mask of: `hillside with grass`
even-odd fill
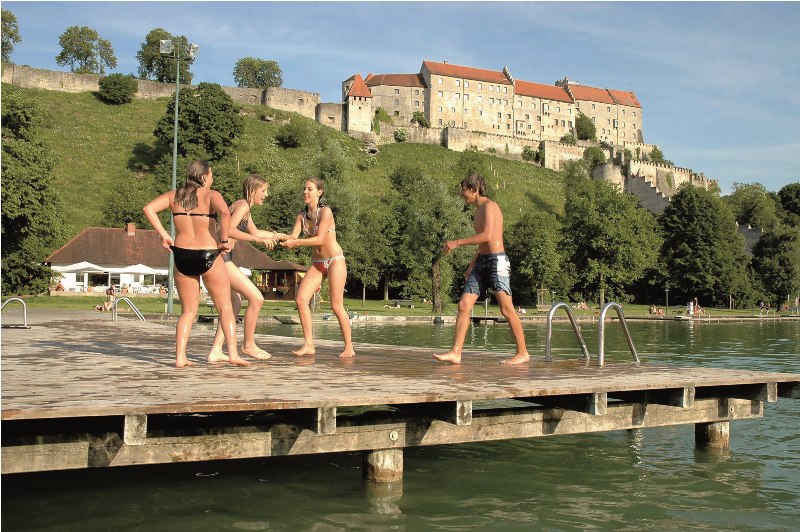
[[[150,179],[156,170],[157,144],[153,132],[159,119],[165,114],[171,98],[137,99],[126,105],[108,105],[91,93],[70,93],[33,89],[20,89],[30,98],[37,101],[46,113],[44,134],[57,160],[53,174],[64,208],[67,238],[71,238],[87,227],[108,225],[104,220],[103,209],[120,187],[137,179]],[[245,130],[236,148],[233,160],[218,169],[215,165],[215,181],[232,183],[226,190],[229,202],[244,177],[253,172],[262,173],[275,188],[297,186],[298,196],[302,179],[314,172],[321,160],[336,159],[342,166],[341,176],[363,201],[384,195],[391,187],[387,176],[402,165],[420,167],[430,176],[451,186],[456,196],[462,154],[434,145],[396,143],[380,146],[378,155],[370,156],[363,149],[363,143],[299,115],[265,107],[245,106],[240,108],[245,120]],[[499,202],[505,213],[507,226],[513,223],[522,213],[534,209],[562,215],[564,200],[564,182],[559,173],[526,163],[476,153],[485,169],[491,197]],[[299,148],[281,149],[275,139],[279,131],[290,119],[302,124],[305,137]],[[178,184],[183,180],[183,169],[178,167]]]

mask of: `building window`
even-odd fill
[[[549,104],[543,104],[543,110],[545,111],[549,111],[550,107]]]
[[[532,127],[529,123],[527,126],[528,131],[529,130],[533,129],[532,128]]]
[[[463,122],[463,126],[462,127],[466,129],[468,127],[466,122]]]
[[[464,84],[464,88],[469,88],[469,81],[465,81]]]
[[[461,86],[461,82],[460,80],[456,80],[456,86],[459,87]]]
[[[502,113],[500,112],[498,112],[498,118],[502,118]]]
[[[489,92],[493,92],[494,88],[494,86],[493,85],[489,85]]]
[[[395,94],[399,94],[400,93],[400,89],[399,88],[395,88],[394,91]]]
[[[506,95],[508,92],[508,87],[504,87],[503,93],[504,92]]]
[[[469,100],[469,94],[466,94],[465,92],[464,96],[464,100]]]
[[[633,125],[632,123],[632,128],[635,129],[636,129],[635,122]]]
[[[544,126],[541,126],[541,130],[542,132],[546,129],[545,128]]]
[[[478,95],[478,101],[481,102],[483,101],[483,97],[482,95]]]
[[[572,125],[572,121],[568,121],[568,126],[571,128],[573,124]]]
[[[535,109],[536,109],[536,104],[534,103],[532,103],[532,108]]]
[[[607,125],[610,125],[611,124],[611,120],[609,119],[607,119]]]
[[[482,83],[478,83],[478,90],[482,90]]]
[[[622,135],[623,139],[625,136],[625,132],[623,132]]]
[[[460,99],[460,95],[461,97],[460,93],[455,93],[455,99]]]
[[[394,111],[394,116],[399,116],[399,111]]]
[[[483,111],[481,110],[479,110],[479,116],[483,116]]]
[[[414,104],[417,108],[418,107],[420,106],[420,102],[419,101],[415,101]]]
[[[623,120],[622,125],[623,128],[627,127],[626,126],[626,124]]]
[[[511,125],[509,124],[507,124],[507,129],[511,129]]]
[[[511,114],[508,114],[506,115],[508,119],[511,119]]]
[[[537,116],[536,119],[537,117],[537,121],[541,122],[541,116]]]
[[[530,119],[530,115],[529,114],[525,114],[525,119],[528,120]]]
[[[561,123],[561,124],[563,128],[566,124],[564,120],[562,120]]]
[[[495,99],[494,98],[490,98],[490,104],[494,104],[495,103]]]
[[[572,114],[572,110],[571,109],[567,109],[567,113],[570,115]]]
[[[438,91],[438,94],[437,94],[439,98],[442,98],[443,96],[443,91]]]
[[[595,124],[595,117],[591,117],[592,123]]]
[[[610,106],[607,106],[607,112],[611,112],[611,110]]]
[[[596,109],[595,108],[595,105],[596,104],[592,103],[592,110]]]
[[[557,128],[558,125],[558,121],[559,123],[558,119],[554,119],[554,124]]]
[[[443,83],[443,79],[441,78],[442,77],[438,78],[438,84],[442,84]]]
[[[560,108],[558,105],[555,110],[560,113]]]
[[[634,111],[632,112],[634,117],[636,117],[636,112]]]
[[[455,113],[456,112],[456,108],[455,107],[451,107],[451,112]]]
[[[442,112],[443,109],[442,106],[439,106],[438,109],[439,112]]]
[[[441,125],[439,126],[443,125],[443,123],[442,119],[438,119],[438,125]]]
[[[419,90],[417,89],[415,89],[414,92],[415,95],[419,95]]]
[[[450,121],[450,126],[453,127],[455,127],[455,121],[453,120]]]
[[[625,115],[625,109],[622,109],[621,111],[622,115]]]
[[[399,99],[396,99],[395,101],[395,105],[399,105]]]

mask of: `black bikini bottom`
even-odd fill
[[[212,266],[217,257],[222,251],[218,249],[187,249],[174,246],[170,246],[173,253],[175,265],[179,272],[188,276],[197,276],[202,275],[208,271]]]

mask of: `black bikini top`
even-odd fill
[[[201,216],[210,218],[216,220],[217,220],[217,214],[215,213],[208,213],[210,214],[202,213],[194,213],[180,212],[176,212],[178,213],[173,213],[173,216],[178,216],[183,215],[195,217]]]

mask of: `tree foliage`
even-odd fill
[[[160,40],[173,40],[174,48],[180,52],[180,81],[185,84],[191,84],[193,78],[190,68],[194,60],[188,57],[185,51],[189,43],[185,36],[174,36],[162,28],[155,28],[148,33],[137,54],[139,64],[138,71],[139,78],[165,83],[175,83],[177,71],[176,58],[160,55]]]
[[[733,191],[731,195],[724,197],[725,201],[730,208],[737,222],[741,224],[748,224],[759,227],[766,231],[774,230],[780,222],[778,216],[777,203],[764,186],[758,183],[747,184],[738,182],[733,184]]]
[[[752,263],[755,276],[759,282],[765,298],[777,304],[788,297],[792,298],[800,294],[800,227],[780,227],[774,231],[764,234],[754,247]]]
[[[561,231],[560,224],[552,214],[541,211],[529,211],[514,224],[507,233],[508,237],[505,248],[514,269],[511,279],[511,286],[515,302],[522,303],[535,303],[538,288],[553,288],[561,269],[562,258],[558,249]]]
[[[429,120],[422,111],[415,111],[412,115],[410,122],[419,124],[419,126],[426,128],[430,128],[431,125]]]
[[[46,289],[50,279],[50,269],[42,265],[44,259],[55,243],[62,238],[61,202],[52,181],[52,171],[55,161],[51,150],[42,138],[40,131],[43,121],[43,113],[36,103],[24,97],[12,87],[4,87],[2,113],[2,294],[39,293]]]
[[[120,74],[112,74],[99,79],[99,96],[105,101],[112,104],[121,104],[130,103],[133,99],[138,89],[138,83],[132,76]]]
[[[59,36],[59,44],[63,49],[56,58],[56,63],[61,66],[69,65],[72,72],[81,74],[92,73],[103,75],[106,68],[116,68],[117,60],[110,42],[100,37],[97,31],[87,26],[70,26]]]
[[[590,117],[579,111],[575,123],[575,127],[578,140],[587,140],[596,141],[596,128],[594,123]]]
[[[630,300],[629,287],[642,277],[647,268],[656,263],[661,242],[655,218],[647,211],[638,208],[638,200],[632,195],[618,192],[611,184],[600,180],[576,180],[570,185],[565,205],[565,218],[562,239],[565,261],[572,265],[576,274],[573,292],[585,296],[590,295],[603,300],[604,296],[623,301]]]
[[[790,183],[779,190],[778,196],[784,215],[785,223],[795,226],[800,227],[800,183]]]
[[[583,155],[583,159],[586,163],[587,169],[591,170],[598,166],[606,162],[606,157],[604,151],[599,148],[594,146],[590,146],[585,149]]]
[[[0,34],[2,41],[1,53],[3,62],[10,62],[10,57],[16,44],[22,42],[21,36],[19,30],[17,19],[15,15],[12,11],[5,9],[1,9],[2,27]]]
[[[233,72],[234,80],[239,87],[265,89],[272,87],[281,87],[283,82],[281,69],[277,62],[273,60],[267,60],[250,57],[246,57],[238,60],[235,65]]]
[[[577,139],[572,134],[568,133],[564,135],[559,139],[559,143],[567,145],[574,146],[577,144]]]
[[[746,271],[749,261],[745,255],[743,238],[736,229],[734,217],[723,201],[710,192],[688,184],[683,184],[667,206],[659,219],[664,238],[661,254],[665,279],[674,291],[676,299],[689,300],[697,296],[703,304],[727,303],[730,294],[743,305],[753,298],[752,289]]]
[[[244,119],[240,116],[238,107],[219,84],[201,83],[195,88],[182,88],[179,95],[178,140],[178,154],[189,159],[199,158],[214,162],[219,161],[232,153],[235,144],[244,130]],[[164,147],[171,151],[174,135],[174,99],[170,99],[166,113],[158,122],[154,134]]]

